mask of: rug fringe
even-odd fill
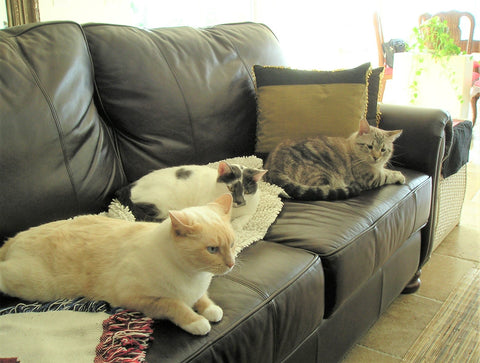
[[[106,301],[90,301],[81,297],[80,298],[70,299],[61,299],[46,303],[37,302],[27,303],[20,303],[12,307],[0,309],[0,315],[18,313],[38,312],[59,311],[66,310],[84,312],[104,312],[110,314],[120,311],[118,308],[114,310]]]
[[[96,349],[96,354],[95,363],[121,362],[124,363],[135,363],[144,362],[149,342],[153,339],[152,335],[153,331],[153,320],[138,312],[125,310],[115,314],[103,322],[104,332]]]

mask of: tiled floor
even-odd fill
[[[402,295],[397,298],[377,322],[352,349],[345,358],[343,363],[368,363],[373,362],[380,363],[401,362],[404,356],[420,334],[443,304],[450,292],[455,288],[457,284],[471,269],[480,268],[480,125],[475,125],[469,164],[467,168],[467,190],[461,217],[460,225],[453,230],[437,248],[432,255],[430,260],[422,270],[421,280],[422,284],[418,292],[411,295]]]

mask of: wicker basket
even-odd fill
[[[466,190],[467,170],[467,165],[465,164],[458,172],[446,178],[441,178],[437,194],[437,202],[438,204],[435,217],[436,224],[436,228],[434,232],[433,245],[433,249],[434,251],[443,240],[459,223],[463,204]]]

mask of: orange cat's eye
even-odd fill
[[[212,254],[214,254],[218,252],[219,248],[217,247],[212,246],[208,246],[207,249],[208,252]]]

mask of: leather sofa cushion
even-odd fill
[[[281,361],[311,333],[322,322],[324,311],[323,295],[324,291],[323,271],[320,259],[316,254],[304,250],[294,249],[271,242],[259,241],[242,252],[237,259],[237,264],[231,273],[213,279],[208,295],[224,310],[224,318],[219,324],[212,324],[212,330],[206,337],[196,337],[184,332],[167,321],[156,321],[154,328],[154,340],[147,354],[146,361],[165,361],[178,362],[182,361],[229,362],[272,362]]]
[[[245,23],[234,25],[224,25],[203,29],[186,27],[145,30],[127,26],[88,24],[84,26],[95,67],[95,74],[99,95],[99,102],[114,131],[127,176],[130,181],[135,180],[152,170],[174,165],[189,164],[201,164],[229,157],[253,154],[256,129],[256,108],[252,69],[254,64],[282,65],[283,59],[277,39],[267,27],[261,24]]]
[[[0,32],[0,108],[1,112],[0,133],[0,167],[2,175],[0,179],[0,244],[3,239],[31,226],[84,213],[94,213],[104,209],[111,193],[125,182],[120,162],[117,158],[109,132],[98,114],[93,101],[94,88],[92,63],[82,29],[78,24],[68,22],[31,25],[6,29]]]
[[[407,180],[405,185],[389,185],[373,190],[362,192],[360,196],[342,201],[329,202],[325,201],[302,202],[291,200],[285,200],[284,208],[264,239],[315,252],[321,257],[325,273],[326,297],[326,316],[328,316],[344,302],[384,264],[402,245],[413,234],[426,224],[430,209],[431,179],[424,174],[406,169],[400,169],[405,175]]]

